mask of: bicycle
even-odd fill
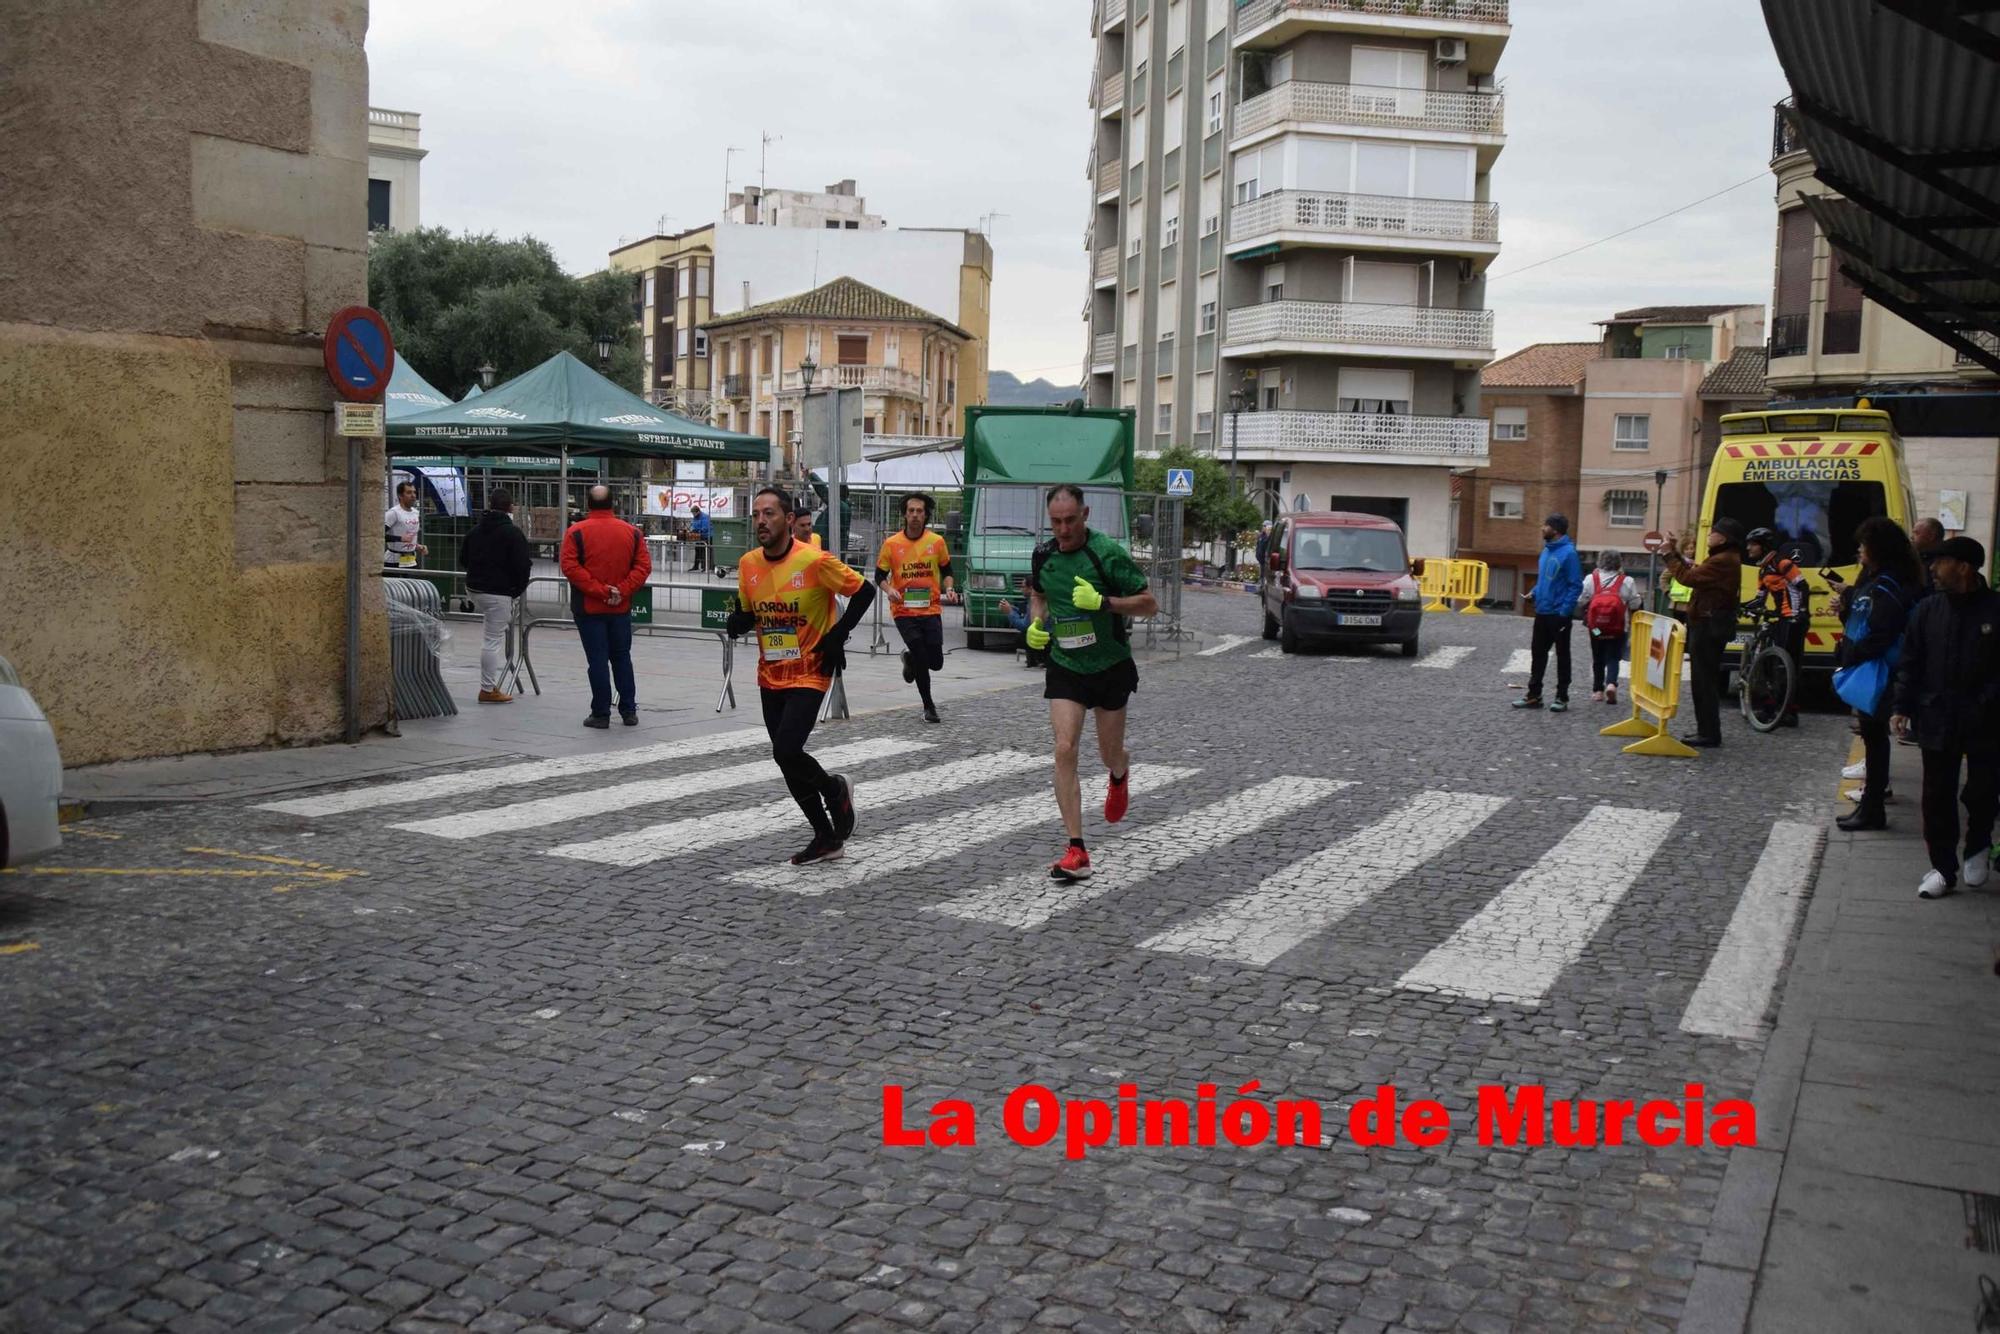
[[[1789,711],[1798,683],[1798,669],[1790,654],[1775,642],[1775,630],[1784,618],[1760,598],[1742,605],[1741,611],[1750,615],[1757,623],[1751,637],[1741,650],[1738,689],[1743,716],[1755,731],[1767,733],[1775,729]]]

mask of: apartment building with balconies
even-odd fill
[[[1449,550],[1451,472],[1485,462],[1488,432],[1477,418],[1479,370],[1494,353],[1482,275],[1499,250],[1497,211],[1487,183],[1504,139],[1504,105],[1493,74],[1510,31],[1506,0],[1095,0],[1090,216],[1087,379],[1090,402],[1136,408],[1144,447],[1191,446],[1238,460],[1269,507],[1359,509],[1397,519],[1417,550]]]
[[[609,268],[635,275],[634,308],[639,312],[643,382],[648,400],[693,418],[707,420],[712,406],[712,378],[707,337],[700,327],[710,317],[716,259],[714,223],[672,234],[657,234],[610,251]]]

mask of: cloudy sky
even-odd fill
[[[769,133],[768,184],[813,189],[848,176],[891,225],[988,227],[996,250],[993,368],[1074,383],[1082,357],[1090,71],[1089,0],[745,0],[700,4],[682,0],[480,0],[372,0],[369,39],[373,104],[423,113],[422,216],[428,225],[544,238],[573,272],[597,269],[619,241],[714,220],[723,202],[725,163],[735,184],[758,180],[761,135]],[[1488,287],[1502,353],[1536,341],[1592,338],[1592,321],[1633,304],[1769,300],[1774,223],[1769,158],[1772,104],[1786,91],[1756,4],[1743,0],[1513,0],[1513,36],[1501,63],[1510,139],[1492,179],[1505,248]],[[1745,181],[1724,196],[1572,257],[1536,263]]]

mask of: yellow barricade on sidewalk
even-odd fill
[[[1419,577],[1419,590],[1425,600],[1423,611],[1447,611],[1452,610],[1444,600],[1454,562],[1445,558],[1423,557],[1423,572]]]
[[[1642,612],[1632,614],[1630,630],[1630,665],[1628,687],[1634,711],[1630,719],[1602,729],[1600,735],[1641,738],[1622,749],[1629,754],[1694,758],[1698,752],[1668,734],[1668,725],[1678,708],[1684,660],[1684,627],[1671,617]],[[1649,713],[1656,721],[1645,721]]]
[[[1485,562],[1472,560],[1455,560],[1450,563],[1446,599],[1465,600],[1465,605],[1457,610],[1462,614],[1484,614],[1476,603],[1487,595],[1490,575],[1489,567]]]

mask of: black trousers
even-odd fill
[[[1571,654],[1572,618],[1566,615],[1538,615],[1534,616],[1531,646],[1531,673],[1526,692],[1526,699],[1540,699],[1547,662],[1552,647],[1556,657],[1556,699],[1567,700],[1572,675]]]
[[[1734,614],[1721,617],[1690,618],[1687,629],[1690,681],[1697,735],[1703,739],[1721,741],[1720,704],[1722,663],[1734,637]]]
[[[1882,712],[1874,715],[1856,712],[1864,748],[1864,778],[1861,797],[1856,810],[1873,815],[1882,813],[1887,792],[1891,742],[1888,723],[1887,704],[1885,699]]]
[[[915,682],[923,704],[929,707],[932,703],[930,672],[942,670],[944,657],[941,614],[895,618],[895,625],[906,645],[914,671]]]
[[[1932,866],[1951,884],[1957,884],[1962,860],[1985,855],[1993,841],[1996,811],[2000,811],[2000,755],[1968,753],[1957,749],[1925,749],[1921,750],[1923,771],[1922,812],[1923,831]],[[1967,814],[1961,854],[1958,806],[1961,800]],[[1965,771],[1962,791],[1959,783],[1961,763]]]
[[[834,830],[829,812],[833,785],[824,768],[804,750],[824,700],[824,692],[808,688],[760,691],[764,720],[772,745],[772,755],[784,776],[788,790],[818,835],[830,838]]]
[[[1792,661],[1794,688],[1791,700],[1787,710],[1788,715],[1796,716],[1799,710],[1800,699],[1804,692],[1802,669],[1808,627],[1804,618],[1796,618],[1779,624],[1773,636],[1774,643],[1787,652]]]
[[[1621,666],[1626,656],[1630,634],[1621,634],[1616,636],[1604,635],[1593,637],[1590,641],[1592,656],[1592,688],[1595,693],[1617,685]]]

